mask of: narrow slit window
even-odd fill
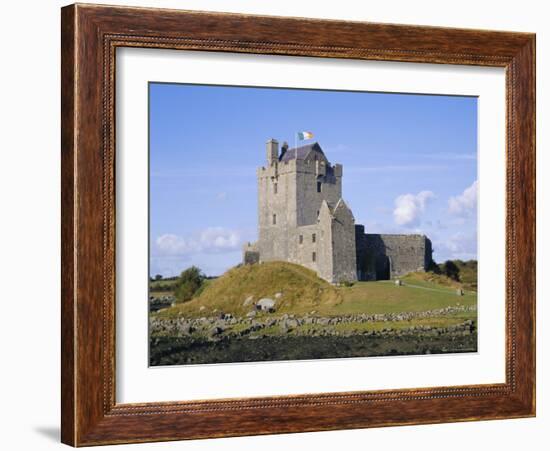
[[[277,194],[278,190],[278,186],[277,183],[274,183],[274,189],[273,187],[274,191],[274,194]]]
[[[314,232],[312,235],[312,243],[315,243],[316,241],[316,235]]]
[[[299,244],[302,244],[303,242],[303,235],[299,235]]]
[[[274,225],[276,225],[277,217],[276,219],[276,214],[273,214],[272,219],[273,226]]]
[[[321,184],[321,182],[317,182],[317,192],[320,193],[321,193],[322,182]]]
[[[315,262],[316,260],[316,252],[313,252],[312,255],[312,261]]]

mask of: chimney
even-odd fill
[[[284,153],[288,150],[289,146],[287,142],[285,141],[284,141],[281,147],[281,156],[285,154]]]
[[[267,158],[268,165],[272,165],[277,162],[278,162],[279,152],[279,146],[278,141],[272,138],[272,139],[268,140],[266,144]]]

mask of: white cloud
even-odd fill
[[[166,234],[159,236],[156,240],[157,249],[164,255],[182,255],[192,253],[198,249],[197,242],[191,239],[187,240],[179,236],[172,234]]]
[[[208,227],[197,234],[193,236],[186,238],[173,234],[165,234],[158,237],[155,242],[157,254],[164,256],[182,256],[200,253],[220,253],[231,252],[240,249],[243,242],[241,235],[238,231],[226,229],[222,227]]]
[[[223,227],[209,227],[201,232],[200,237],[200,246],[203,251],[208,252],[215,252],[232,251],[240,248],[242,243],[240,234],[238,232],[222,228]]]
[[[459,259],[464,260],[477,259],[477,232],[472,232],[466,233],[462,232],[458,232],[440,241],[434,242],[434,250],[443,260],[452,259]]]
[[[477,180],[472,183],[472,185],[465,189],[461,195],[456,196],[449,198],[448,202],[449,212],[454,215],[459,216],[468,216],[477,209],[478,186],[478,182]]]
[[[435,194],[430,191],[422,191],[415,195],[409,193],[398,196],[395,200],[395,207],[393,214],[395,223],[402,226],[417,226],[421,215],[425,210],[428,203],[431,199],[435,198]]]
[[[216,196],[217,200],[223,201],[226,200],[227,196],[227,193],[225,192],[219,192]]]

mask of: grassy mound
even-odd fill
[[[301,266],[285,262],[269,262],[260,264],[239,266],[231,269],[220,277],[210,282],[198,296],[189,301],[158,313],[162,316],[206,316],[219,312],[230,313],[236,316],[242,316],[254,308],[253,304],[262,298],[270,298],[276,301],[276,309],[278,313],[291,312],[297,314],[301,314],[316,310],[329,308],[342,302],[341,294],[335,287],[318,277],[315,272]]]

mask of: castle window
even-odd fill
[[[315,262],[316,260],[316,252],[313,252],[312,255],[312,261]]]
[[[273,225],[276,225],[276,214],[273,214],[272,221]]]
[[[299,244],[303,244],[303,235],[299,235]]]
[[[320,193],[321,191],[322,184],[321,182],[317,182],[317,192]]]
[[[277,193],[278,188],[277,183],[274,183],[274,194],[278,194]]]
[[[315,243],[316,241],[316,235],[314,232],[312,235],[312,243]]]

